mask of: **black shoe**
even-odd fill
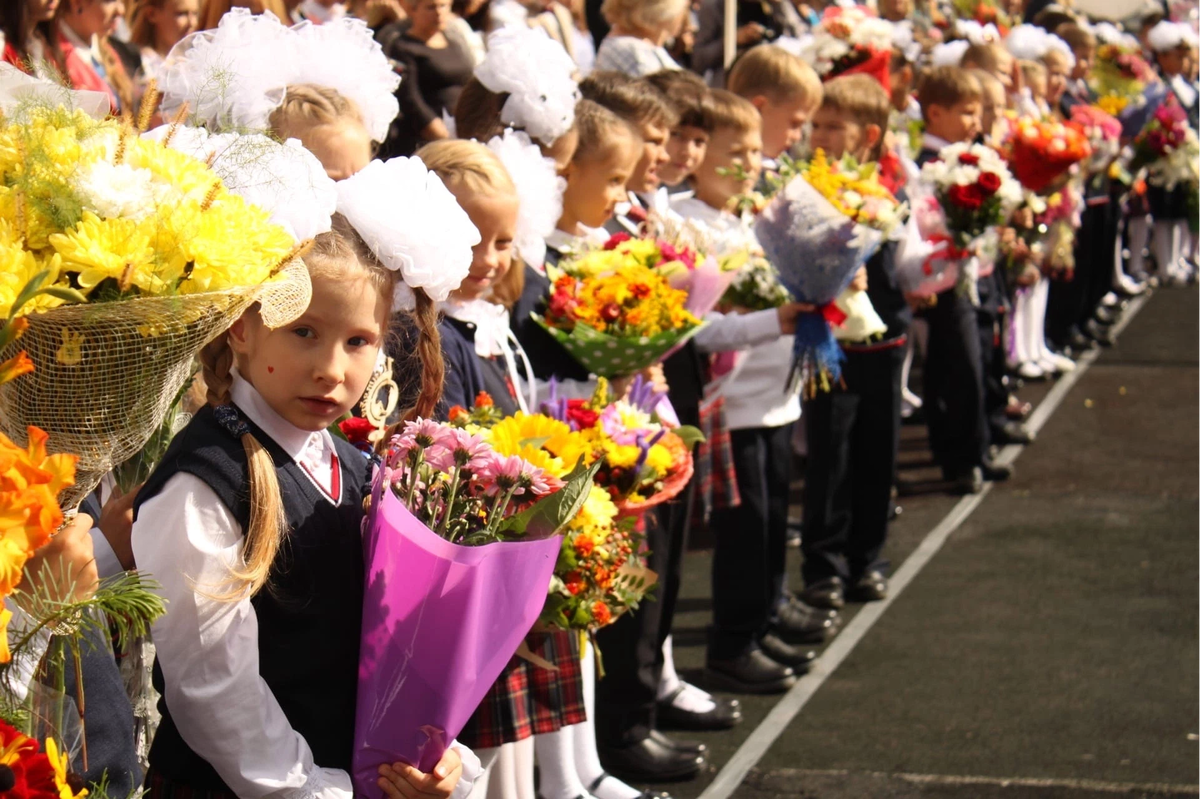
[[[1096,323],[1089,323],[1084,333],[1099,345],[1106,348],[1114,345],[1115,341],[1110,330]]]
[[[709,660],[706,666],[706,675],[713,684],[735,693],[756,694],[775,694],[785,692],[795,684],[797,678],[793,669],[776,662],[755,647],[736,659],[720,661]]]
[[[649,737],[664,746],[675,751],[695,756],[705,757],[708,750],[706,744],[695,741],[679,740],[666,735],[658,730],[650,730]]]
[[[602,748],[599,753],[602,764],[606,770],[624,781],[641,782],[667,781],[689,779],[695,776],[704,765],[704,756],[678,752],[649,737],[637,743],[618,748]]]
[[[1121,309],[1118,307],[1111,307],[1100,306],[1096,310],[1093,316],[1094,320],[1102,325],[1108,326],[1113,324],[1121,317]]]
[[[983,489],[984,476],[980,467],[975,467],[961,474],[946,474],[945,478],[951,485],[951,492],[959,494],[979,494]]]
[[[786,544],[788,548],[798,548],[801,546],[803,529],[802,522],[789,520],[787,525],[786,540]]]
[[[793,599],[779,609],[777,619],[773,625],[773,631],[787,643],[823,643],[836,633],[836,611],[814,608],[797,599]]]
[[[1095,340],[1085,335],[1077,329],[1073,329],[1068,339],[1067,343],[1073,354],[1078,355],[1088,351],[1096,349],[1098,345]]]
[[[594,796],[600,785],[607,779],[617,779],[606,772],[604,772],[588,786],[588,796]],[[647,790],[638,795],[636,799],[673,799],[670,793],[664,792],[651,791]],[[582,796],[576,799],[583,799]]]
[[[831,609],[837,610],[845,605],[844,586],[841,579],[837,575],[819,581],[805,588],[800,595],[800,599],[808,605],[814,608]]]
[[[760,638],[759,645],[763,653],[776,662],[792,668],[798,676],[807,673],[817,656],[815,651],[804,647],[789,645],[774,634],[769,633]]]
[[[851,585],[847,591],[847,599],[856,602],[862,602],[881,601],[887,597],[888,581],[886,577],[881,571],[873,570],[865,574]]]
[[[993,482],[1001,482],[1010,478],[1015,471],[1013,466],[1009,464],[999,464],[985,460],[981,468],[983,479]]]
[[[743,719],[739,700],[713,696],[715,707],[706,713],[700,713],[679,708],[672,703],[675,698],[685,687],[681,685],[679,689],[669,697],[658,702],[656,717],[659,725],[667,729],[697,731],[708,731],[729,729],[737,725]]]
[[[1008,421],[1001,425],[993,428],[993,439],[1000,444],[1018,444],[1027,445],[1033,443],[1037,435],[1022,423],[1017,421]]]

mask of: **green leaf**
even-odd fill
[[[40,290],[37,294],[43,294],[71,303],[87,303],[87,298],[82,293],[75,289],[63,286],[50,286]]]
[[[688,425],[683,425],[670,431],[680,438],[689,450],[696,444],[706,441],[706,437],[698,428]]]
[[[42,270],[34,275],[25,285],[18,294],[11,306],[9,318],[13,318],[19,314],[21,308],[35,297],[41,290],[44,283],[51,277],[51,270]]]
[[[550,440],[551,436],[541,436],[539,437],[532,437],[521,439],[519,443],[521,447],[529,446],[535,449],[541,449],[544,444]]]
[[[500,532],[515,532],[524,531],[524,536],[533,539],[542,539],[557,534],[566,523],[579,513],[590,491],[594,476],[602,464],[599,460],[591,466],[586,466],[581,459],[566,477],[562,489],[543,498],[525,510],[508,518],[501,526]]]

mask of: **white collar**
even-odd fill
[[[272,409],[260,393],[234,370],[230,395],[233,402],[247,417],[284,450],[293,461],[300,462],[313,453],[325,450],[333,451],[332,439],[327,431],[314,432],[300,429],[289,422]]]
[[[503,350],[499,342],[506,340],[509,329],[509,311],[503,306],[483,299],[461,300],[451,297],[443,305],[443,311],[448,317],[475,325],[475,346],[476,354],[486,358],[502,355]]]
[[[923,147],[934,150],[939,152],[946,147],[950,146],[952,143],[948,141],[930,133],[927,132],[923,134],[922,143]]]
[[[99,63],[99,41],[97,36],[91,37],[90,43],[85,43],[81,37],[66,23],[60,23],[58,26],[64,37],[75,49],[83,52],[91,61]]]
[[[609,239],[609,233],[602,228],[592,228],[579,224],[580,235],[572,235],[557,228],[546,237],[547,247],[561,253],[575,253],[589,246],[600,246]]]

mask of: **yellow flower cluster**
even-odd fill
[[[817,149],[801,172],[802,177],[841,213],[857,223],[880,229],[888,229],[898,221],[899,205],[892,193],[879,182],[874,162],[858,165],[846,159],[830,162],[823,150]]]
[[[1099,109],[1113,116],[1119,115],[1128,105],[1130,101],[1128,97],[1121,96],[1116,94],[1106,94],[1098,99],[1095,104]]]
[[[58,109],[33,110],[25,120],[0,125],[0,317],[8,314],[15,299],[30,277],[46,269],[52,275],[48,285],[76,289],[93,301],[136,296],[208,292],[263,283],[293,251],[294,240],[283,228],[271,223],[266,212],[225,189],[208,165],[159,143],[142,138],[117,120],[95,121],[83,113]],[[45,293],[20,313],[45,309],[64,301]]]
[[[567,267],[568,276],[555,282],[548,320],[570,330],[579,321],[601,332],[625,337],[652,336],[668,331],[686,330],[699,324],[699,320],[685,308],[686,292],[672,288],[665,278],[651,269],[618,257],[617,265],[611,266],[612,252],[601,251],[589,255]],[[565,312],[560,315],[554,313],[560,308]]]

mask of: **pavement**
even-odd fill
[[[993,487],[977,506],[939,492],[921,426],[905,427],[900,478],[913,493],[901,499],[905,513],[893,524],[885,555],[899,568],[925,540],[920,568],[894,600],[853,622],[860,605],[847,608],[845,642],[827,655],[799,698],[741,697],[746,720],[733,731],[693,736],[709,745],[710,765],[697,780],[663,787],[678,799],[786,799],[1021,799],[1197,796],[1200,719],[1198,638],[1200,508],[1198,303],[1195,289],[1163,289],[1149,298],[1121,335],[1060,398],[1033,445],[1017,452],[1015,477]],[[703,686],[704,632],[709,620],[709,551],[688,553],[674,638],[677,665],[684,677]],[[930,535],[950,512],[968,515],[928,560]],[[1053,393],[1048,383],[1026,387],[1021,397],[1037,402]],[[788,565],[793,585],[799,586],[799,554],[793,551]]]

